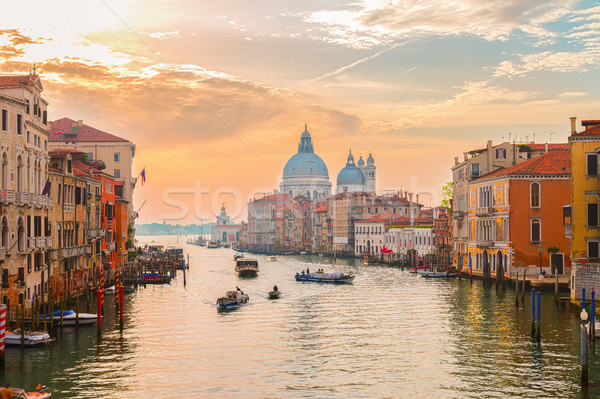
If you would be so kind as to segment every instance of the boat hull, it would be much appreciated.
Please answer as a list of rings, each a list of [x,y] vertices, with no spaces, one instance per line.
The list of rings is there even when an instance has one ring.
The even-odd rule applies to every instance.
[[[296,281],[303,282],[313,282],[333,284],[344,284],[353,282],[354,276],[349,276],[337,278],[314,277],[312,276],[300,276],[295,277]]]
[[[280,296],[280,291],[271,291],[268,293],[269,299],[278,299]]]
[[[418,272],[419,275],[425,278],[453,278],[458,277],[458,273],[437,272]]]
[[[240,277],[256,277],[258,273],[258,269],[244,268],[236,268],[235,273]]]
[[[222,309],[231,308],[235,308],[248,302],[248,297],[244,297],[240,300],[223,297],[222,297],[218,299],[216,303],[218,308]]]
[[[24,334],[24,346],[34,346],[46,344],[50,342],[54,341],[54,339],[50,338],[49,334],[45,332],[39,331],[29,331]],[[21,335],[19,332],[15,332],[7,330],[5,333],[5,344],[12,346],[21,346]]]

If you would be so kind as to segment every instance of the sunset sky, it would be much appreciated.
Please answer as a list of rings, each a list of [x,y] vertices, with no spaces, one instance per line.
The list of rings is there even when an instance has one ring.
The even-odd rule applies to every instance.
[[[0,21],[0,73],[28,73],[34,61],[39,68],[51,120],[68,117],[135,142],[134,175],[146,166],[146,185],[135,187],[135,208],[147,199],[138,222],[198,223],[211,218],[221,202],[226,202],[237,220],[246,219],[244,203],[252,196],[277,189],[286,160],[294,153],[306,122],[317,152],[326,162],[333,185],[349,150],[365,158],[371,150],[377,167],[378,190],[397,189],[435,193],[424,203],[439,202],[439,188],[450,179],[454,158],[493,139],[496,144],[507,139],[566,142],[570,116],[586,119],[600,119],[600,7],[594,1],[483,1],[467,0],[445,1],[259,1],[137,0],[39,1],[4,3]],[[183,216],[163,201],[164,196],[186,202],[190,210]],[[195,199],[191,192],[201,184]]]

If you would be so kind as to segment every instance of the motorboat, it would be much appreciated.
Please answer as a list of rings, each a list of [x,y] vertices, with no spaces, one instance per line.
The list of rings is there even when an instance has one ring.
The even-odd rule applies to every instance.
[[[21,388],[11,388],[13,396],[13,398],[18,399],[45,399],[51,397],[51,393],[46,391],[47,387],[40,384],[36,389],[38,391],[31,392],[27,392]]]
[[[237,253],[233,255],[234,262],[235,260],[236,262],[239,258],[243,258],[244,256],[245,255],[241,253]]]
[[[217,241],[209,240],[205,242],[205,248],[213,249],[215,248],[219,248],[218,242]]]
[[[54,341],[47,332],[43,331],[29,331],[25,330],[23,335],[24,341],[24,346],[35,346],[45,344]],[[12,330],[6,330],[5,335],[5,344],[13,346],[21,346],[21,329],[14,329]]]
[[[232,290],[226,292],[225,296],[218,298],[216,303],[219,308],[233,308],[246,303],[249,301],[249,296],[241,291],[239,290]]]
[[[104,293],[107,294],[115,294],[115,290],[116,291],[115,285],[113,285],[109,287],[104,289]]]
[[[269,261],[277,261],[277,260],[276,256],[268,256],[267,259]]]
[[[296,273],[295,277],[296,281],[307,282],[311,282],[330,283],[335,284],[352,283],[354,276],[350,275],[347,275],[342,272],[324,273],[325,272],[307,273],[301,272],[303,273]]]
[[[79,313],[78,315],[72,310],[64,310],[62,313],[63,326],[74,326],[78,324],[81,325],[91,325],[97,323],[97,314],[85,313]],[[60,323],[61,312],[62,311],[58,310],[53,312],[53,321],[56,323]],[[46,314],[46,318],[49,318],[49,314]],[[44,317],[41,314],[40,317]]]
[[[246,258],[240,258],[236,260],[235,272],[238,276],[243,277],[253,277],[257,275],[259,271],[258,261],[254,259]]]

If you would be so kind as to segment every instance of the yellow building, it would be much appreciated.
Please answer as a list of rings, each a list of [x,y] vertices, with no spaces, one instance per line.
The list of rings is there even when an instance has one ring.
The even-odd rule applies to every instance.
[[[571,259],[572,263],[571,288],[571,299],[580,299],[584,286],[589,293],[593,287],[600,287],[599,216],[600,183],[599,179],[600,127],[600,120],[584,120],[580,123],[586,129],[580,132],[576,132],[576,118],[572,117],[571,122],[571,135],[569,139],[572,166],[571,183],[572,201],[570,207],[565,207],[564,212],[565,234],[571,237]]]

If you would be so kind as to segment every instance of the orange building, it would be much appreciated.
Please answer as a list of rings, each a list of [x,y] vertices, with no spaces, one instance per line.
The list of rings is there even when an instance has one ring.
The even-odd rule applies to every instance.
[[[570,261],[568,256],[570,249],[570,241],[565,235],[562,227],[563,206],[570,204],[570,152],[560,149],[550,151],[540,156],[510,167],[498,170],[472,182],[468,186],[469,203],[468,216],[469,236],[467,266],[471,263],[474,273],[490,277],[506,273],[514,275],[516,267],[521,268],[528,267],[529,276],[540,274],[540,267],[548,274],[552,273],[555,265],[559,274],[570,274]],[[554,253],[550,256],[550,248]]]

